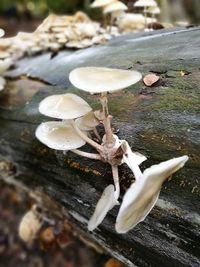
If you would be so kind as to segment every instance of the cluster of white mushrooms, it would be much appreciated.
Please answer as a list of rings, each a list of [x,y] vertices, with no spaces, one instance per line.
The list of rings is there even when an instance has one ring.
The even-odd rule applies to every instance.
[[[5,72],[12,66],[13,62],[11,58],[9,53],[5,51],[0,49],[0,91],[1,91],[5,88],[6,82],[5,78],[3,77]],[[0,28],[0,38],[4,36],[5,33],[3,29]],[[0,40],[0,45],[1,43],[1,38]]]
[[[103,13],[105,18],[107,16],[105,15],[110,15],[110,25],[114,25],[112,24],[115,23],[121,33],[132,32],[140,31],[143,30],[147,31],[147,24],[152,23],[156,22],[155,15],[159,14],[160,13],[160,9],[157,4],[158,3],[154,0],[139,0],[133,5],[137,8],[143,8],[143,13],[145,14],[135,13],[126,13],[126,12],[128,8],[123,2],[116,0],[95,0],[91,5],[92,8],[102,8]],[[149,16],[151,17],[147,17],[147,14],[151,15]]]
[[[121,90],[138,82],[142,77],[140,73],[136,71],[93,67],[82,67],[74,70],[70,73],[69,78],[72,84],[79,89],[94,94],[99,94],[101,106],[100,110],[94,111],[86,101],[74,94],[69,93],[49,96],[42,101],[39,106],[39,111],[43,114],[50,117],[61,120],[45,122],[38,126],[36,133],[36,137],[44,144],[50,148],[63,151],[70,151],[81,156],[102,161],[110,164],[112,169],[113,183],[107,186],[96,206],[94,213],[88,223],[88,228],[91,232],[102,222],[106,215],[115,205],[119,205],[120,188],[118,171],[118,167],[123,164],[126,163],[133,173],[135,178],[135,182],[130,187],[125,194],[117,217],[115,228],[118,233],[125,233],[134,227],[146,217],[157,201],[161,188],[163,182],[175,172],[184,166],[189,157],[185,156],[172,159],[153,166],[142,172],[139,167],[142,162],[146,160],[145,156],[137,152],[133,152],[126,140],[120,140],[117,135],[113,134],[111,126],[112,116],[109,114],[108,105],[107,93]],[[96,150],[96,153],[91,153],[78,149],[87,143]],[[100,124],[104,126],[105,134],[101,137],[95,127]],[[91,137],[90,133],[92,130],[95,135],[95,139]]]
[[[112,27],[110,32],[100,26],[100,23],[92,21],[85,13],[81,12],[77,12],[74,16],[60,16],[53,14],[49,15],[36,30],[32,33],[23,32],[19,32],[15,37],[9,38],[1,39],[0,45],[0,49],[5,51],[9,54],[14,56],[15,59],[19,58],[25,55],[31,56],[40,53],[47,51],[50,51],[54,53],[59,51],[65,48],[76,48],[80,49],[89,47],[96,44],[102,44],[108,41],[113,36],[119,35],[117,27]]]
[[[19,32],[15,37],[9,38],[1,38],[0,43],[0,53],[11,57],[15,60],[27,55],[32,56],[46,51],[50,51],[56,53],[65,48],[73,48],[80,49],[99,44],[104,44],[113,37],[128,32],[132,32],[144,30],[147,30],[147,24],[151,23],[156,21],[155,17],[160,11],[155,0],[139,0],[135,3],[135,7],[144,8],[144,15],[142,14],[125,13],[128,8],[123,2],[116,0],[95,0],[91,5],[92,8],[101,7],[104,15],[110,15],[110,26],[106,26],[102,27],[99,22],[92,21],[85,13],[79,11],[74,16],[60,16],[53,14],[49,15],[33,33]],[[0,36],[4,35],[3,29],[1,29]],[[147,14],[152,14],[152,17],[147,17]]]

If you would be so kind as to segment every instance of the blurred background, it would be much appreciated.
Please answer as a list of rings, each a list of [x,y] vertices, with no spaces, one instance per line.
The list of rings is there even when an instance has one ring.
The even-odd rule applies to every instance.
[[[36,28],[47,15],[52,12],[58,14],[73,14],[78,10],[82,10],[87,13],[95,20],[101,20],[101,14],[100,10],[96,9],[90,9],[90,4],[94,1],[90,0],[0,0],[0,28],[3,28],[6,32],[6,36],[13,36],[19,31],[26,31],[31,32],[35,30]],[[177,22],[177,24],[186,22],[190,24],[200,24],[200,0],[157,0],[162,11],[159,20],[160,22],[175,23]],[[133,3],[137,0],[123,0],[124,3],[128,5],[130,12],[134,12]]]

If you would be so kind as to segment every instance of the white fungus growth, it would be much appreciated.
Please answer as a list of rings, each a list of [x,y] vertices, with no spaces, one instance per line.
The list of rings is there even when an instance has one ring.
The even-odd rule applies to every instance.
[[[69,122],[65,121],[61,122],[56,122],[52,121],[50,122],[46,122],[39,125],[36,131],[36,137],[44,144],[50,148],[58,150],[62,150],[64,151],[76,149],[83,146],[86,142],[81,138],[79,136]]]
[[[88,224],[88,229],[89,231],[93,231],[103,220],[107,214],[109,210],[111,210],[114,206],[119,204],[119,203],[115,198],[115,189],[113,185],[108,185],[104,190],[101,197],[98,202],[96,206],[95,210]]]
[[[54,95],[47,97],[40,103],[39,108],[40,113],[41,113],[47,116],[59,119],[63,119],[63,120],[79,118],[79,117],[83,116],[92,110],[92,108],[88,105],[86,101],[85,101],[80,97],[74,94],[62,94],[60,95]]]
[[[64,121],[50,122],[43,123],[36,129],[36,137],[44,144],[53,149],[66,151],[70,151],[80,156],[102,161],[110,164],[112,170],[113,184],[106,186],[104,191],[97,204],[94,212],[88,224],[88,230],[92,231],[99,226],[107,214],[114,206],[119,204],[120,186],[118,169],[119,165],[126,164],[131,170],[135,178],[135,182],[130,187],[125,194],[118,214],[115,228],[118,233],[125,233],[134,227],[145,218],[154,206],[158,198],[162,184],[167,178],[184,166],[189,157],[185,156],[172,159],[146,169],[142,174],[139,165],[148,158],[138,152],[133,152],[126,140],[120,140],[118,136],[114,134],[111,125],[112,117],[109,112],[108,105],[107,93],[121,90],[138,82],[143,77],[138,71],[116,69],[97,67],[82,67],[74,70],[70,73],[69,78],[72,84],[79,89],[91,93],[98,93],[101,106],[100,110],[93,111],[86,101],[74,94],[68,94],[49,96],[42,101],[39,106],[39,111],[46,116],[53,117]],[[78,149],[86,143],[93,147],[97,153],[90,153]],[[100,124],[104,127],[104,136],[100,136],[96,127]],[[95,132],[95,139],[90,136],[90,131]],[[99,4],[100,0],[95,1]]]
[[[99,93],[117,91],[125,88],[129,86],[138,82],[142,77],[140,73],[136,71],[123,70],[117,69],[106,68],[94,67],[84,67],[82,68],[78,68],[74,70],[70,73],[69,78],[72,84],[76,87],[82,90],[92,93]]]
[[[117,217],[116,224],[116,231],[120,233],[125,233],[134,227],[140,222],[144,220],[154,206],[158,198],[161,188],[163,182],[174,173],[184,166],[188,159],[187,155],[179,158],[175,158],[161,163],[157,165],[154,165],[144,171],[144,173],[139,177],[136,180],[127,191],[124,197]]]

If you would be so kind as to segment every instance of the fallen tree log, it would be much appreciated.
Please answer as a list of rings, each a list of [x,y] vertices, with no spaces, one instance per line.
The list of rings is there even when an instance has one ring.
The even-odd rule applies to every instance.
[[[33,97],[30,91],[32,87],[32,81],[15,93],[10,88],[0,94],[0,145],[1,177],[8,182],[15,183],[29,190],[50,198],[62,208],[58,211],[69,220],[82,234],[101,245],[104,249],[129,266],[200,266],[199,229],[199,170],[199,106],[200,72],[199,27],[186,30],[160,31],[153,33],[132,34],[114,39],[106,45],[75,52],[71,51],[63,51],[53,58],[48,54],[42,55],[32,58],[26,58],[19,61],[16,68],[8,73],[7,77],[16,79],[24,75],[50,84],[43,85]],[[48,149],[37,141],[34,135],[38,123],[49,120],[38,113],[38,105],[41,100],[48,95],[63,92],[74,92],[82,97],[95,108],[99,106],[97,96],[92,96],[81,92],[71,86],[68,80],[68,73],[77,66],[105,66],[140,70],[144,75],[150,72],[160,74],[160,81],[153,87],[146,87],[142,82],[119,93],[112,94],[109,98],[110,113],[114,116],[113,126],[119,130],[119,137],[127,140],[135,150],[139,151],[148,157],[148,161],[142,165],[142,169],[164,160],[185,154],[189,155],[190,159],[186,166],[169,181],[165,183],[157,205],[147,218],[129,233],[125,235],[119,235],[114,230],[114,224],[118,210],[118,206],[110,212],[100,227],[92,233],[87,232],[87,223],[105,186],[112,182],[110,166],[99,162],[95,162],[75,156],[70,153],[65,154]],[[134,179],[130,171],[123,166],[119,170],[123,193]],[[17,101],[19,92],[23,93],[23,98]],[[14,104],[10,107],[8,99]],[[46,200],[46,206],[50,205]]]

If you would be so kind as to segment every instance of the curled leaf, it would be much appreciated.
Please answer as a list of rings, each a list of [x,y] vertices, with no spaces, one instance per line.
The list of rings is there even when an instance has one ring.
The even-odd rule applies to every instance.
[[[143,79],[143,81],[145,85],[150,87],[151,86],[157,82],[160,78],[160,77],[154,74],[150,74],[146,75]]]

